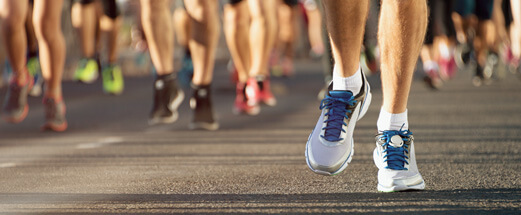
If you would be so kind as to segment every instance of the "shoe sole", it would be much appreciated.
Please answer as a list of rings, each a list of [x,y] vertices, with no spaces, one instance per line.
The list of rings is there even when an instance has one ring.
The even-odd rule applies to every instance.
[[[47,131],[62,132],[66,130],[68,126],[67,122],[64,123],[60,125],[56,125],[48,123],[44,124],[41,128],[42,131]]]
[[[214,123],[198,122],[197,123],[194,122],[190,123],[189,126],[188,126],[190,130],[196,130],[200,129],[205,130],[214,131],[219,129],[219,124],[215,122]]]
[[[234,113],[232,114],[238,115],[247,114],[245,115],[255,116],[259,114],[261,109],[259,106],[255,106],[249,110],[242,110],[238,108],[234,107],[232,111]]]
[[[386,187],[380,184],[378,184],[378,188],[377,188],[379,192],[396,192],[412,190],[424,190],[425,188],[425,184],[423,180],[422,181],[420,184],[414,185],[395,186],[390,187]]]
[[[21,122],[26,118],[28,114],[29,108],[28,104],[26,104],[20,116],[16,117],[12,117],[6,116],[3,117],[6,122],[14,124],[17,124]]]
[[[90,79],[86,80],[80,79],[82,78],[75,77],[74,80],[81,83],[87,84],[91,84],[93,83],[98,79],[99,75],[99,73],[98,75],[99,71],[96,71],[94,76]]]
[[[315,169],[311,166],[311,164],[309,160],[308,151],[309,143],[308,145],[307,143],[308,147],[306,147],[305,155],[307,159],[306,160],[308,167],[314,172],[318,174],[328,176],[332,176],[336,175],[340,173],[347,168],[348,165],[351,161],[354,154],[354,141],[352,137],[351,142],[352,142],[351,146],[352,146],[350,155],[348,157],[344,162],[339,169],[333,172],[329,172]]]
[[[184,92],[181,90],[179,90],[179,94],[172,102],[170,106],[171,110],[175,110],[175,112],[171,115],[173,116],[168,117],[149,119],[148,123],[149,125],[164,124],[170,124],[176,122],[179,116],[178,109],[178,108],[181,104],[184,98]]]
[[[329,176],[337,175],[338,174],[347,168],[348,165],[351,161],[354,154],[354,140],[355,139],[351,138],[351,153],[346,160],[339,169],[333,172],[329,172],[315,169],[311,166],[311,164],[309,160],[308,147],[309,149],[309,141],[313,132],[311,132],[306,145],[306,152],[305,150],[306,161],[309,168],[314,172],[318,174]],[[370,87],[368,83],[367,85],[368,89],[367,92],[368,92],[364,101],[361,105],[362,105],[362,107],[359,115],[357,119],[357,121],[364,117],[367,112],[370,105],[372,99],[372,95],[370,91]]]

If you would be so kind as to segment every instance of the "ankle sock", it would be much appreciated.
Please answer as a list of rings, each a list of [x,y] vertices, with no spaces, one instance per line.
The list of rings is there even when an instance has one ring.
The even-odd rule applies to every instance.
[[[379,117],[377,123],[378,132],[380,133],[386,130],[407,130],[408,128],[408,123],[407,110],[404,111],[406,112],[396,114],[390,113],[383,109],[383,106],[380,111]]]
[[[359,68],[355,74],[349,77],[342,77],[340,74],[341,71],[338,71],[336,66],[333,71],[333,90],[337,90],[350,91],[356,96],[360,91],[363,84],[361,70],[359,66]]]

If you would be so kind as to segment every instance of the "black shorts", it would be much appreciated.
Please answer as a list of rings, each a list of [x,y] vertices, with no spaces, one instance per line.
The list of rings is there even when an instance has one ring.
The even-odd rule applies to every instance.
[[[453,5],[451,0],[428,0],[429,14],[429,18],[426,36],[424,43],[428,45],[432,44],[434,37],[438,36],[443,35],[450,37],[454,36],[455,34],[453,23],[451,17],[451,13],[453,10]]]
[[[101,0],[102,5],[104,14],[110,18],[113,19],[117,18],[120,14],[119,8],[118,8],[115,0]],[[80,0],[76,2],[78,2],[81,4],[90,4],[94,2],[96,0]]]
[[[459,14],[463,17],[466,17],[472,14],[475,14],[478,18],[480,20],[487,20],[491,19],[494,2],[494,0],[457,0],[459,1],[455,1],[454,10],[455,12]]]
[[[228,3],[233,5],[241,2],[243,0],[229,0]]]

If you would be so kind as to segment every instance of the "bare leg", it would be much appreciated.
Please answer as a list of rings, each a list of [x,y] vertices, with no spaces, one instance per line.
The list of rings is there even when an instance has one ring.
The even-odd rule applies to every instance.
[[[308,35],[312,49],[315,54],[321,55],[324,53],[325,49],[323,41],[324,41],[323,37],[322,36],[322,16],[319,9],[315,7],[316,8],[312,8],[306,7],[306,11],[308,15]]]
[[[492,17],[496,31],[495,30],[496,35],[495,37],[496,39],[494,47],[498,47],[504,43],[509,41],[509,40],[505,24],[504,14],[502,8],[502,4],[503,0],[494,0],[493,10]]]
[[[327,21],[327,29],[328,29],[331,42],[333,58],[335,59],[335,69],[341,77],[348,77],[353,75],[358,71],[359,67],[360,52],[362,44],[365,23],[369,7],[369,1],[350,1],[348,2],[344,0],[330,0],[323,2]]]
[[[28,8],[28,1],[10,0],[2,0],[0,5],[2,9],[0,12],[0,16],[2,19],[2,32],[9,60],[13,69],[13,73],[14,77],[18,82],[20,84],[24,83],[27,78],[27,73],[25,69],[26,59],[25,53],[27,44],[26,32],[24,26],[26,15]]]
[[[174,37],[172,21],[169,9],[169,0],[141,0],[141,11],[142,9],[141,17],[144,31],[147,39],[151,57],[158,75],[164,75],[173,73],[174,69],[173,62]]]
[[[229,4],[225,6],[224,11],[225,20],[223,24],[224,24],[224,31],[229,49],[239,76],[239,82],[245,83],[249,77],[248,72],[250,68],[250,50],[248,38],[249,32],[249,18],[247,3],[242,1],[238,3],[233,5]]]
[[[401,1],[387,0],[383,0],[379,28],[379,42],[380,46],[382,63],[381,68],[382,72],[383,102],[383,109],[390,113],[402,113],[406,111],[409,92],[415,66],[425,35],[427,23],[427,8],[426,1],[416,0],[407,0]]]
[[[84,57],[91,58],[94,56],[95,48],[95,44],[96,26],[98,20],[96,16],[96,10],[97,8],[96,3],[83,4],[76,2],[72,7],[71,17],[73,26],[79,33],[81,44],[82,53]]]
[[[38,49],[38,44],[36,38],[35,31],[34,33],[34,28],[32,20],[33,14],[33,6],[31,5],[29,5],[27,13],[27,17],[25,23],[26,32],[27,38],[27,47],[30,54],[32,53],[36,53]]]
[[[297,28],[297,16],[299,11],[298,5],[293,5],[291,6],[282,2],[278,7],[279,27],[278,40],[279,44],[278,45],[283,57],[283,64],[282,64],[285,75],[292,75],[293,71],[293,66],[294,52]]]
[[[191,51],[194,64],[194,74],[192,83],[199,86],[203,85],[207,85],[212,82],[215,57],[215,53],[217,46],[219,34],[219,20],[217,12],[218,6],[218,2],[214,0],[191,0],[185,1],[185,5],[190,16],[191,20],[191,37],[189,43],[189,47]]]
[[[65,42],[63,34],[61,30],[61,11],[63,3],[63,0],[58,0],[51,3],[41,0],[35,0],[34,5],[34,18],[33,16],[35,30],[39,43],[40,56],[42,72],[44,78],[46,82],[45,89],[45,97],[48,97],[58,99],[62,98],[62,91],[61,84],[65,60]]]
[[[190,18],[188,14],[185,9],[181,8],[179,8],[174,11],[173,16],[174,27],[175,29],[177,41],[180,45],[186,48],[188,48],[188,42],[190,38],[190,22],[191,24]]]
[[[248,0],[252,20],[250,30],[251,64],[250,76],[268,76],[268,65],[269,55],[272,49],[276,34],[276,15],[275,8],[277,2],[274,0]]]
[[[118,37],[121,24],[121,17],[111,18],[105,15],[104,14],[101,18],[101,25],[100,23],[101,30],[107,33],[108,61],[111,65],[117,62],[118,52]]]
[[[515,57],[520,58],[521,58],[521,1],[517,0],[511,0],[511,7],[513,16],[513,20],[514,20],[512,25],[511,32],[512,51]]]
[[[478,63],[483,66],[485,65],[487,57],[488,51],[495,51],[496,35],[496,28],[493,21],[491,20],[485,20],[481,21],[480,19],[478,26],[479,40],[479,46],[475,48],[478,52]]]

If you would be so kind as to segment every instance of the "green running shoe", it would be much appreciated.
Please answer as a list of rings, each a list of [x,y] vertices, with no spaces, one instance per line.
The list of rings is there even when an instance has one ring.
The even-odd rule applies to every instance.
[[[89,84],[94,82],[98,77],[98,66],[96,60],[92,58],[83,58],[85,59],[81,59],[75,72],[74,79],[76,81],[78,81]]]
[[[29,96],[37,97],[41,95],[43,91],[42,89],[43,81],[43,77],[41,73],[41,68],[40,63],[38,57],[32,57],[28,59],[27,64],[27,69],[34,81],[34,84],[32,88],[29,92]]]
[[[109,94],[118,95],[122,93],[124,88],[124,82],[121,69],[118,65],[111,65],[103,69],[102,73],[103,85],[104,92]]]

